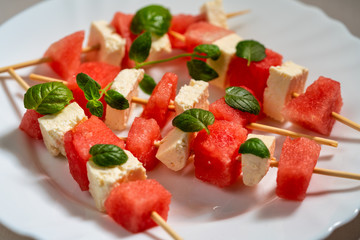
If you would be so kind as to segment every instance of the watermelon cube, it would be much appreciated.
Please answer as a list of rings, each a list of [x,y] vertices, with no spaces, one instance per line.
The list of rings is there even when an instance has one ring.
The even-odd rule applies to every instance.
[[[113,81],[120,71],[121,69],[120,67],[101,62],[87,62],[80,65],[78,69],[76,69],[76,73],[73,77],[68,80],[68,85],[69,89],[73,92],[74,99],[84,111],[89,118],[91,115],[90,111],[86,107],[87,101],[85,97],[84,93],[78,86],[76,82],[76,75],[79,73],[84,73],[88,75],[100,84],[102,88],[106,87],[109,83]],[[103,96],[100,100],[104,106],[104,111],[103,115],[101,119],[105,118],[106,103]]]
[[[261,103],[263,100],[263,96],[269,74],[269,68],[272,66],[277,66],[282,64],[282,56],[279,54],[269,49],[266,49],[266,58],[258,62],[251,62],[248,67],[248,60],[235,56],[231,60],[228,68],[226,81],[232,86],[244,86],[252,90],[257,98]]]
[[[200,21],[190,25],[187,29],[184,35],[185,37],[185,42],[188,52],[192,52],[195,47],[201,44],[211,44],[215,41],[228,35],[234,33],[233,31],[220,27],[216,26],[204,21]]]
[[[319,133],[324,135],[329,136],[332,130],[335,120],[332,116],[332,112],[339,113],[343,104],[341,94],[340,83],[331,79],[320,76],[315,82],[308,87],[305,93],[294,99],[293,99],[284,107],[283,112],[285,119],[286,119],[305,128]]]
[[[225,98],[223,97],[210,104],[209,109],[209,111],[213,113],[216,120],[224,120],[231,121],[240,125],[245,128],[248,123],[255,122],[258,118],[258,116],[250,113],[235,109],[231,107],[225,102]],[[249,92],[253,93],[251,90],[246,88],[247,87],[242,87],[249,91]]]
[[[154,210],[157,213],[165,220],[167,220],[168,213],[171,200],[171,194],[155,180],[151,179],[144,180],[140,180],[123,183],[112,189],[105,203],[106,210],[110,217],[114,219],[119,224],[129,231],[135,233],[143,231],[152,227],[156,226],[156,223],[152,220],[151,215]]]
[[[82,46],[84,40],[85,32],[83,31],[78,31],[61,39],[58,41],[53,43],[47,50],[44,55],[44,57],[48,57],[52,59],[48,64],[60,77],[66,80],[73,76],[80,65],[81,60]]]
[[[307,189],[308,188],[313,171],[320,153],[321,147],[314,141],[307,138],[299,138],[291,140],[288,136],[283,144],[283,145],[279,162],[277,176],[277,183],[276,194],[282,198],[292,200],[301,201],[305,198]]]
[[[150,97],[148,102],[145,107],[141,116],[142,117],[148,119],[152,118],[156,120],[161,129],[166,123],[171,114],[168,109],[169,103],[170,105],[170,100],[174,100],[175,98],[178,78],[176,74],[167,72],[169,73],[165,73],[160,81],[156,86],[153,91]]]
[[[116,12],[111,22],[111,24],[119,35],[126,40],[126,48],[125,55],[122,62],[122,68],[132,68],[135,66],[135,62],[129,58],[129,52],[131,45],[133,41],[136,37],[136,35],[132,33],[130,29],[131,23],[132,20],[134,15],[132,14],[127,14],[120,12]]]
[[[177,33],[184,34],[189,26],[197,22],[204,21],[206,20],[204,15],[198,15],[182,14],[178,14],[172,16],[169,32],[172,31]],[[175,37],[170,34],[169,33],[170,43],[171,41],[172,48],[186,49],[186,45],[184,41],[182,41]]]
[[[43,138],[41,132],[38,120],[38,118],[44,116],[32,109],[28,109],[23,116],[23,117],[19,126],[19,128],[32,138],[41,140]]]
[[[204,130],[200,131],[194,140],[193,145],[193,149],[195,156],[194,160],[195,170],[195,176],[200,180],[222,187],[228,186],[234,183],[240,175],[241,169],[241,162],[237,160],[239,155],[238,150],[240,146],[247,138],[247,130],[240,125],[226,120],[215,120],[214,124],[209,126],[210,134],[209,134]]]
[[[126,149],[130,151],[143,165],[147,171],[151,170],[157,165],[159,161],[155,156],[157,152],[157,148],[153,143],[161,139],[160,128],[157,123],[154,119],[147,119],[138,117],[135,118],[131,127],[129,131],[126,143]]]
[[[92,146],[96,144],[113,144],[119,146],[120,148],[124,148],[124,141],[117,137],[99,118],[95,116],[91,116],[88,120],[82,122],[77,125],[71,130],[66,133],[64,137],[64,141],[66,156],[68,159],[70,171],[71,174],[75,180],[79,185],[82,191],[85,191],[89,189],[89,182],[88,180],[86,164],[90,157],[89,151]]]

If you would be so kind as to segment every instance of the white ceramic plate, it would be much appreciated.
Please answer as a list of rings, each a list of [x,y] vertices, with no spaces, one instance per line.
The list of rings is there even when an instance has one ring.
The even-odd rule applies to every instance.
[[[180,173],[174,173],[160,166],[148,175],[160,181],[173,195],[168,222],[180,235],[187,239],[317,239],[325,237],[337,226],[351,220],[359,209],[360,185],[357,181],[313,175],[306,199],[302,202],[285,201],[277,198],[274,192],[276,184],[276,169],[271,169],[260,185],[254,188],[244,187],[240,182],[229,188],[222,189],[197,181],[190,166]],[[0,93],[1,114],[0,135],[0,194],[0,222],[19,233],[39,239],[145,239],[170,239],[160,227],[135,235],[129,233],[115,223],[107,216],[96,211],[90,195],[86,192],[81,192],[69,174],[66,159],[51,157],[41,141],[34,141],[17,129],[24,110],[22,103],[24,91],[12,80],[2,73]],[[309,84],[322,75],[341,81],[344,105],[341,113],[360,123],[360,112],[357,108],[360,70],[360,41],[349,34],[343,25],[328,18],[320,11],[294,1],[282,0],[275,1],[223,0],[227,12],[250,8],[252,12],[244,16],[229,20],[230,27],[243,37],[257,40],[283,55],[285,60],[291,60],[310,69]],[[40,57],[51,43],[77,30],[88,30],[91,21],[100,19],[111,20],[115,11],[132,13],[141,7],[154,2],[160,3],[170,8],[173,13],[197,13],[202,1],[183,0],[179,1],[147,1],[143,0],[125,1],[68,0],[64,1],[46,1],[27,10],[0,26],[0,66]],[[320,167],[360,173],[360,164],[356,156],[360,156],[359,133],[336,122],[331,138],[340,141],[337,149],[324,146],[318,163]],[[50,70],[43,65],[37,68],[28,68],[17,71],[24,77],[35,71],[47,74]],[[188,82],[188,77],[181,72],[182,67],[165,66],[166,70],[179,71],[181,85]],[[157,68],[151,72],[156,79],[160,78],[164,70]],[[212,88],[212,101],[222,92]],[[277,158],[283,138],[277,137]],[[268,120],[268,124],[279,125]]]

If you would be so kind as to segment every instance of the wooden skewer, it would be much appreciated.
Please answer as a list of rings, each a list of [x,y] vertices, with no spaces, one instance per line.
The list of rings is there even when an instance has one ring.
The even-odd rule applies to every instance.
[[[332,117],[336,119],[338,121],[358,131],[360,131],[360,124],[357,123],[339,114],[335,112],[332,112]],[[292,92],[292,97],[296,98],[297,97],[301,94],[297,94],[299,93],[294,92],[293,94]]]
[[[250,9],[245,9],[247,10],[242,10],[234,12],[228,13],[226,14],[226,18],[229,18],[227,19],[242,15],[246,14],[250,12]]]
[[[20,85],[21,86],[25,89],[23,90],[27,90],[31,87],[15,72],[13,68],[10,68],[6,70],[8,71],[8,72]]]
[[[32,73],[33,74],[30,74],[29,78],[33,80],[45,82],[52,82],[56,81],[57,82],[61,82],[66,85],[68,85],[68,82],[58,79],[44,76]],[[147,101],[149,100],[136,97],[133,97],[132,100],[132,102],[145,105],[149,102]],[[172,104],[171,103],[168,107],[169,110],[171,111],[175,111],[175,106]]]
[[[160,226],[175,240],[182,240],[182,239],[167,223],[157,212],[153,211],[151,214],[151,218]]]
[[[352,173],[341,171],[327,169],[319,168],[314,168],[313,173],[330,176],[344,178],[352,179],[356,180],[360,180],[360,174]],[[273,157],[270,162],[270,166],[273,167],[278,167],[278,161],[276,161]]]
[[[22,68],[39,64],[48,62],[52,61],[50,57],[44,57],[42,58],[36,59],[23,62],[7,66],[3,67],[0,67],[0,73],[2,73],[8,71],[8,69],[12,68],[13,70],[16,69]],[[87,53],[92,51],[97,50],[100,48],[100,45],[94,45],[96,46],[92,46],[84,48],[82,50],[83,53]]]
[[[338,146],[338,142],[333,140],[328,139],[304,134],[295,132],[293,131],[283,129],[265,125],[257,123],[251,123],[246,126],[246,127],[254,130],[258,130],[277,134],[296,138],[301,137],[305,137],[315,141],[318,143],[331,146],[333,147],[337,147]]]

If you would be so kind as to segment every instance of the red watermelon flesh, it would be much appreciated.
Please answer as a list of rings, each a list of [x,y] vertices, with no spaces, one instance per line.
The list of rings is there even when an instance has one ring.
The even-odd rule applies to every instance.
[[[151,170],[156,166],[159,161],[155,156],[158,148],[154,145],[154,141],[161,140],[160,128],[157,123],[154,119],[148,119],[137,117],[134,121],[129,131],[126,143],[126,149],[130,151],[143,165],[147,171]]]
[[[88,120],[82,122],[77,125],[71,130],[66,133],[64,137],[64,142],[66,154],[69,164],[70,172],[73,177],[79,185],[82,191],[85,191],[89,189],[89,181],[88,181],[86,164],[90,157],[89,151],[92,146],[96,144],[111,144],[116,145],[123,149],[124,149],[124,141],[117,137],[99,118],[95,116],[91,116]]]
[[[299,138],[292,140],[288,137],[287,137],[283,145],[279,162],[277,176],[277,183],[276,194],[280,197],[285,199],[301,201],[305,198],[306,193],[315,166],[320,153],[321,147],[314,141],[307,138]]]
[[[215,41],[230,34],[234,33],[233,31],[213,25],[207,22],[201,21],[203,22],[198,22],[190,25],[187,29],[184,35],[186,40],[185,41],[186,46],[188,51],[192,52],[195,47],[201,44],[211,44]]]
[[[205,21],[206,19],[205,15],[198,15],[182,14],[172,15],[171,25],[169,31],[178,32],[176,33],[184,34],[189,26],[197,22],[201,21]],[[175,37],[170,34],[169,33],[169,37],[172,47],[172,48],[185,49],[186,49],[186,45],[184,41],[182,41]]]
[[[320,76],[316,81],[307,88],[306,92],[298,97],[293,99],[284,107],[283,112],[286,119],[305,128],[327,136],[331,133],[335,120],[332,116],[332,112],[336,112],[339,113],[343,104],[342,100],[340,83],[331,79]]]
[[[175,98],[178,78],[176,74],[167,72],[164,75],[160,81],[156,86],[153,91],[150,97],[148,102],[145,107],[141,117],[148,119],[152,118],[156,120],[161,129],[166,123],[168,119],[171,114],[168,109],[168,105],[170,104],[170,100],[174,100]]]
[[[41,140],[42,138],[42,136],[38,120],[38,118],[44,116],[32,109],[28,109],[23,116],[23,117],[19,126],[19,128],[32,138]]]
[[[111,22],[111,24],[115,29],[118,34],[126,40],[126,50],[124,58],[122,64],[122,68],[132,68],[135,66],[135,62],[129,58],[129,52],[131,45],[133,41],[136,37],[136,35],[132,33],[130,29],[131,23],[132,20],[134,15],[132,14],[127,14],[120,12],[116,12]]]
[[[269,68],[272,66],[277,66],[282,64],[282,56],[279,54],[269,49],[266,49],[266,58],[261,61],[257,62],[251,62],[248,67],[248,60],[234,56],[230,62],[227,74],[227,80],[231,86],[244,86],[252,90],[257,98],[262,102],[264,90],[267,85],[267,81],[269,74]]]
[[[222,187],[228,186],[234,183],[240,175],[241,169],[241,162],[235,159],[239,156],[238,151],[240,145],[247,139],[247,130],[240,125],[233,122],[222,120],[215,120],[214,124],[209,126],[210,134],[209,134],[204,130],[200,131],[193,142],[193,149],[195,156],[194,162],[195,168],[195,176],[201,180]]]
[[[81,64],[77,70],[75,75],[69,79],[68,84],[69,89],[73,92],[74,99],[79,105],[79,106],[83,108],[86,115],[90,118],[91,114],[90,111],[86,107],[87,101],[83,92],[78,86],[76,82],[76,74],[79,73],[84,73],[88,75],[100,84],[102,88],[106,87],[109,83],[113,81],[118,74],[122,68],[101,62],[87,62],[82,64]],[[103,97],[99,100],[104,104],[104,111],[103,115],[101,119],[105,119],[106,109],[106,103]]]
[[[166,221],[168,215],[169,207],[171,200],[171,194],[155,180],[151,179],[147,179],[145,180],[140,180],[123,183],[112,189],[105,203],[105,207],[108,214],[119,224],[129,231],[135,233],[143,231],[157,225],[151,218],[151,215],[154,210],[157,213]]]
[[[224,120],[231,121],[235,123],[239,124],[243,127],[246,127],[246,125],[252,122],[255,122],[258,118],[258,116],[250,113],[235,109],[231,107],[225,102],[225,98],[223,97],[210,104],[209,109],[209,111],[213,113],[216,120]],[[251,90],[247,88],[242,86],[242,88],[243,88],[249,91],[249,92],[253,94]],[[261,103],[259,102],[259,103],[261,107]]]
[[[80,65],[82,49],[84,39],[85,31],[78,31],[61,39],[58,41],[53,43],[47,50],[44,55],[44,57],[50,57],[51,61],[47,64],[62,78],[66,80],[71,77],[72,77]]]

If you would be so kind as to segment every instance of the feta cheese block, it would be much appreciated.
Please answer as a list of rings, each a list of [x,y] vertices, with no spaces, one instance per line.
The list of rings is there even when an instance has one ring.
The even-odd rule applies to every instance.
[[[222,0],[216,0],[212,1],[209,1],[204,4],[201,8],[200,12],[205,15],[206,18],[208,22],[216,26],[222,27],[223,28],[228,29],[227,18],[226,14],[224,10]]]
[[[175,127],[160,141],[160,145],[157,152],[156,157],[158,159],[166,166],[170,169],[174,171],[178,171],[184,168],[188,161],[190,154],[190,143],[193,138],[194,133],[183,132],[179,129]]]
[[[98,166],[92,161],[87,161],[87,171],[89,182],[89,191],[93,198],[96,206],[100,211],[104,212],[105,210],[104,204],[108,196],[112,189],[122,183],[132,181],[138,180],[142,180],[146,179],[146,170],[138,160],[137,158],[133,156],[131,152],[124,150],[128,157],[128,160],[124,164],[113,167],[102,167]]]
[[[274,153],[275,149],[275,136],[269,136],[253,134],[249,134],[246,140],[253,138],[257,138],[263,141],[270,153],[270,158],[262,158],[252,154],[241,154],[242,167],[243,179],[243,183],[248,186],[253,186],[259,183],[266,174],[269,168],[270,164],[270,160]]]
[[[108,105],[107,104],[106,111],[105,122],[108,127],[114,130],[118,130],[120,131],[126,129],[128,119],[133,107],[134,107],[135,103],[132,103],[132,98],[138,95],[138,88],[139,82],[143,79],[144,73],[144,69],[124,69],[117,75],[111,87],[114,90],[120,93],[128,100],[129,104],[129,108],[122,110],[115,109]]]
[[[291,100],[293,91],[300,94],[303,93],[308,74],[308,69],[305,68],[290,61],[288,61],[279,66],[274,66],[270,67],[269,72],[270,74],[267,81],[267,86],[265,89],[264,93],[263,110],[265,114],[274,119],[278,121],[283,122],[285,119],[281,112],[284,106]]]
[[[90,61],[95,61],[104,62],[116,66],[120,66],[123,58],[125,54],[125,50],[126,40],[116,33],[114,27],[104,20],[98,21],[93,21],[91,25],[88,43],[88,46],[93,46],[100,45],[100,49],[97,51],[93,51],[87,54],[87,59]]]
[[[191,79],[189,85],[186,85],[182,86],[174,100],[176,115],[180,114],[186,110],[193,108],[199,108],[207,110],[209,109],[209,103],[208,99],[209,95],[208,87],[209,85],[208,83],[203,81],[199,81]]]
[[[45,145],[49,151],[52,155],[56,156],[60,153],[66,156],[64,145],[64,137],[65,133],[73,128],[77,124],[84,119],[88,119],[87,118],[83,110],[75,101],[67,106],[59,112],[55,114],[50,114],[39,118],[38,120]]]
[[[168,34],[164,34],[163,36],[159,37],[153,34],[152,35],[152,42],[148,59],[146,60],[148,61],[152,61],[160,59],[162,55],[167,53],[171,53],[172,49],[171,43],[169,38]]]
[[[207,59],[207,64],[211,67],[218,73],[219,77],[210,81],[210,83],[221,88],[226,88],[229,84],[226,80],[226,76],[230,62],[233,56],[235,55],[236,51],[236,46],[239,42],[243,40],[241,37],[234,33],[233,33],[219,39],[211,43],[217,46],[218,46],[221,52],[221,56],[217,60]]]

